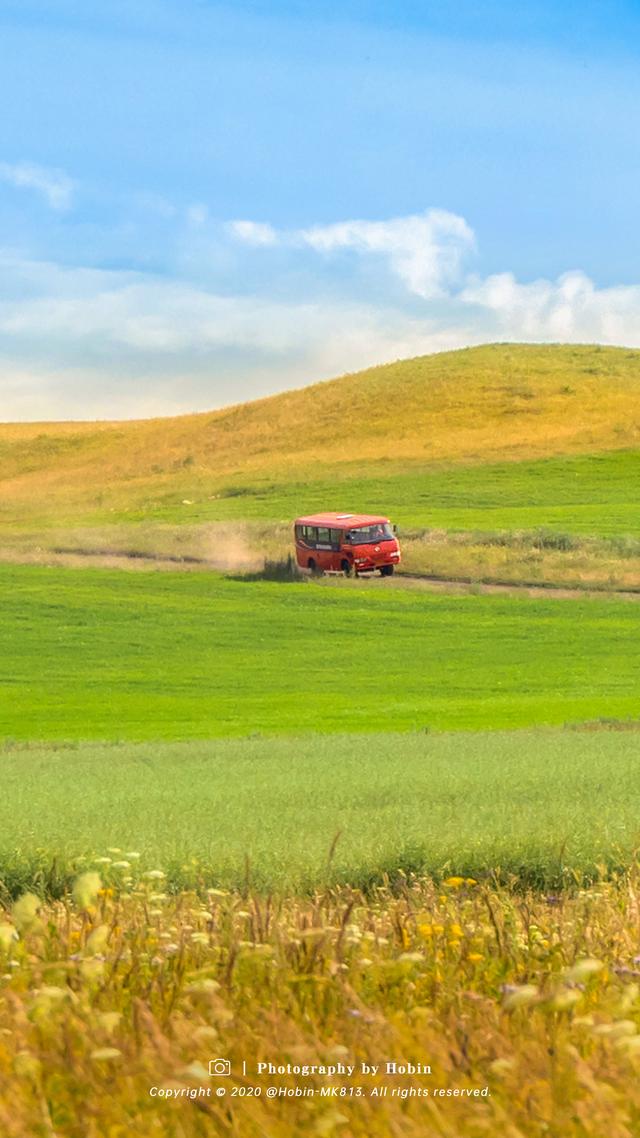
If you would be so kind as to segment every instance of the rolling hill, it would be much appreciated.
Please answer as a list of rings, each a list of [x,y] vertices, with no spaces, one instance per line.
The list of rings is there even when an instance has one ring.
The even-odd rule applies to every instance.
[[[19,525],[31,520],[102,518],[119,511],[149,511],[196,498],[232,498],[258,486],[311,482],[329,478],[379,477],[460,464],[509,462],[612,451],[631,451],[640,446],[640,351],[606,347],[502,344],[467,349],[398,362],[219,411],[170,418],[128,422],[0,424],[0,521]]]

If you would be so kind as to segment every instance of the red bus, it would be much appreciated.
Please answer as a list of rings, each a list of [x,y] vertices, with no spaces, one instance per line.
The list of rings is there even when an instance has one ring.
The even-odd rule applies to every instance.
[[[388,518],[382,516],[345,513],[324,513],[297,518],[295,524],[295,541],[297,562],[300,567],[319,575],[326,571],[341,572],[348,576],[378,570],[382,576],[392,575],[401,558],[399,544]]]

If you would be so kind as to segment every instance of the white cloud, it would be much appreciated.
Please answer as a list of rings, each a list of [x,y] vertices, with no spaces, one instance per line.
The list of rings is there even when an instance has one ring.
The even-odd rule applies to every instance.
[[[74,183],[62,170],[42,167],[32,163],[22,163],[14,164],[0,163],[0,180],[10,184],[17,188],[31,189],[43,195],[51,208],[57,211],[64,211],[70,209],[74,187]]]
[[[422,214],[382,221],[351,221],[325,226],[319,226],[300,231],[299,238],[316,251],[328,253],[342,248],[361,254],[378,254],[388,257],[392,269],[411,292],[426,299],[440,295],[459,280],[464,258],[474,246],[474,234],[463,218],[447,211],[434,209]]]
[[[434,322],[390,308],[342,301],[279,301],[257,296],[222,296],[185,283],[142,274],[76,269],[6,258],[0,261],[0,277],[6,282],[0,302],[0,329],[5,355],[0,374],[0,418],[115,417],[207,409],[379,363],[469,341],[465,330],[441,329]]]
[[[474,237],[463,219],[437,210],[424,215],[387,222],[348,222],[302,230],[278,231],[262,223],[236,222],[233,233],[241,239],[238,292],[190,280],[151,273],[74,268],[0,255],[0,327],[4,356],[0,370],[0,415],[3,419],[94,416],[113,417],[207,409],[396,359],[495,340],[597,342],[640,347],[640,284],[600,288],[581,271],[567,272],[555,280],[518,281],[511,272],[482,277],[463,274],[462,260]],[[403,299],[396,288],[356,297],[338,270],[328,291],[326,273],[319,288],[315,275],[297,272],[304,247],[327,255],[345,249],[384,256],[409,290]],[[241,253],[246,242],[259,247],[278,246],[277,277],[260,270],[254,278]],[[222,263],[226,274],[228,247],[224,246]]]
[[[208,217],[208,211],[206,205],[199,203],[195,203],[187,208],[187,222],[195,227],[200,227],[207,223]]]
[[[271,246],[277,244],[280,238],[278,232],[275,228],[268,224],[245,220],[238,220],[231,223],[229,227],[232,234],[240,240],[252,245],[259,246]]]
[[[458,303],[476,307],[489,327],[494,327],[497,334],[517,339],[586,342],[597,342],[635,346],[640,344],[640,284],[599,289],[582,271],[572,271],[561,275],[555,282],[543,279],[524,284],[517,281],[512,273],[504,273],[469,281],[456,297]]]
[[[439,296],[459,281],[464,260],[476,244],[473,231],[462,217],[444,210],[432,209],[420,214],[380,221],[354,220],[297,230],[279,231],[268,225],[246,221],[232,223],[232,231],[236,237],[251,245],[273,245],[278,243],[307,246],[322,254],[329,254],[338,250],[348,250],[360,255],[375,255],[386,257],[392,270],[403,282],[410,292],[427,299]]]

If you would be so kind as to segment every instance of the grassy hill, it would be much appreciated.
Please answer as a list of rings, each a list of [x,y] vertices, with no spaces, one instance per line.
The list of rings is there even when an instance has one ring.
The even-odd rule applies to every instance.
[[[256,568],[264,555],[279,557],[290,549],[290,522],[297,514],[318,509],[381,510],[401,525],[408,569],[442,577],[640,588],[640,508],[634,488],[640,473],[640,351],[592,346],[493,345],[403,361],[221,411],[137,422],[0,425],[0,557],[20,560],[67,557],[70,550],[94,551],[102,558],[120,551],[212,560],[221,568]]]
[[[0,425],[0,491],[4,521],[47,515],[72,516],[111,509],[151,508],[207,494],[227,495],[265,481],[313,480],[338,469],[346,474],[402,471],[435,463],[494,462],[633,448],[640,444],[640,351],[592,346],[493,345],[402,361],[217,412],[136,422]]]

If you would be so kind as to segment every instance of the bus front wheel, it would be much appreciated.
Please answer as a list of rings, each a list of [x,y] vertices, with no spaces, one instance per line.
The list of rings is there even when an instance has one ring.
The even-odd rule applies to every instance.
[[[389,576],[393,575],[394,569],[394,564],[388,564],[380,567],[380,572],[381,576]]]
[[[341,563],[341,569],[345,577],[350,577],[352,573],[352,567],[348,560],[343,560]]]

